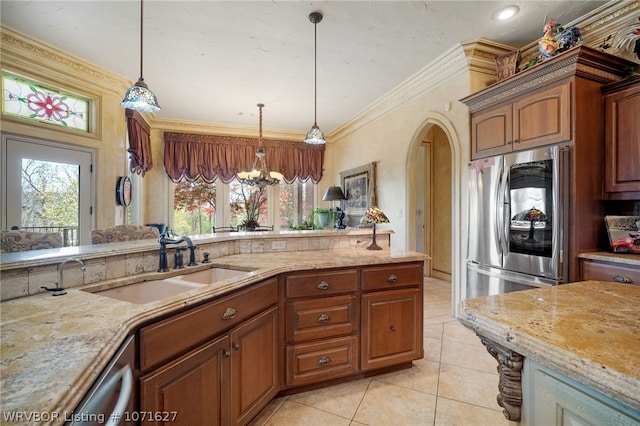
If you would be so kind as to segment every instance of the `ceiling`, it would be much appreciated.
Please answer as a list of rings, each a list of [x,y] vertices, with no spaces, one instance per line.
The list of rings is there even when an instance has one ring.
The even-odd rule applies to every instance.
[[[541,37],[544,23],[551,19],[567,24],[606,3],[601,1],[279,1],[191,1],[145,0],[144,5],[143,78],[156,95],[163,110],[155,115],[160,118],[257,127],[258,102],[264,103],[264,128],[306,132],[314,122],[314,26],[307,17],[313,11],[321,11],[325,17],[317,26],[317,121],[324,133],[330,133],[423,68],[457,43],[484,38],[516,47],[522,47]],[[140,73],[140,3],[136,0],[84,1],[2,0],[0,14],[2,24],[102,67],[135,82]],[[501,7],[516,4],[521,12],[509,21],[492,21],[492,14]]]

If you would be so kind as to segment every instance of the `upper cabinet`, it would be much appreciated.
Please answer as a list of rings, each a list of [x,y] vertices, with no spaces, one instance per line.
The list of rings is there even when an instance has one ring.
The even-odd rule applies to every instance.
[[[602,92],[605,97],[605,199],[640,199],[640,76],[635,76],[603,87]]]
[[[471,121],[472,129],[472,157],[477,158],[500,154],[511,151],[531,148],[542,145],[557,143],[571,139],[571,86],[569,82],[530,94],[519,99],[512,103],[495,107],[472,115]]]
[[[461,100],[469,106],[471,114],[471,155],[473,159],[573,140],[580,134],[593,136],[601,131],[602,114],[600,108],[593,103],[600,103],[601,95],[598,89],[604,84],[621,80],[624,68],[634,64],[623,59],[580,45],[545,62],[491,86]]]

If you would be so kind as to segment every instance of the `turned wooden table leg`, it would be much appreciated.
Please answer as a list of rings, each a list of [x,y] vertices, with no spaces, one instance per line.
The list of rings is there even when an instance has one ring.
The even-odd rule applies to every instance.
[[[486,347],[488,351],[498,362],[499,383],[498,387],[500,392],[497,397],[497,401],[500,406],[504,408],[503,413],[508,420],[519,422],[521,418],[522,394],[522,380],[523,356],[488,339],[479,335],[480,340]]]

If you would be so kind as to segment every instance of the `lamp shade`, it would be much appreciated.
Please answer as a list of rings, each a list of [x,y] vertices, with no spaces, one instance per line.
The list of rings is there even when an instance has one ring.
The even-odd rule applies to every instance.
[[[332,187],[328,187],[323,197],[323,201],[329,201],[342,200],[346,199],[341,187],[337,186],[330,186]]]
[[[388,218],[380,208],[376,207],[370,207],[360,221],[363,223],[369,223],[373,224],[388,223],[390,222]]]
[[[161,110],[156,97],[143,80],[141,77],[135,85],[128,89],[121,104],[124,108],[144,112],[157,112]]]

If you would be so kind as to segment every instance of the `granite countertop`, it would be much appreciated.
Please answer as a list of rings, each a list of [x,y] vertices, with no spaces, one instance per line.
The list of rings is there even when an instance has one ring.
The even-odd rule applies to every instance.
[[[580,282],[465,300],[458,319],[478,334],[577,381],[635,409],[640,410],[640,320],[638,307],[640,303],[640,286],[596,281]]]
[[[601,252],[588,252],[579,254],[579,258],[595,260],[616,263],[640,267],[640,254],[628,253],[619,253],[607,252],[603,251]]]
[[[0,365],[1,390],[0,403],[3,412],[47,413],[53,424],[62,423],[66,414],[72,411],[108,362],[130,331],[144,322],[196,303],[208,300],[281,273],[291,271],[425,260],[425,254],[396,250],[335,249],[298,252],[239,254],[214,259],[215,265],[254,270],[250,275],[238,280],[227,280],[146,304],[135,304],[113,299],[83,291],[83,287],[68,289],[66,296],[56,297],[45,294],[10,300],[0,304],[0,330],[2,359]],[[209,266],[199,265],[193,271]],[[180,273],[188,273],[188,268]],[[6,422],[3,416],[0,423]]]

